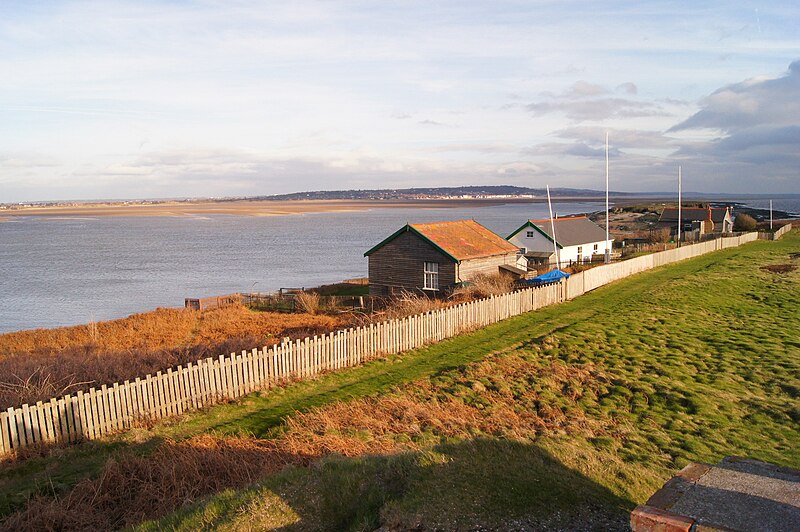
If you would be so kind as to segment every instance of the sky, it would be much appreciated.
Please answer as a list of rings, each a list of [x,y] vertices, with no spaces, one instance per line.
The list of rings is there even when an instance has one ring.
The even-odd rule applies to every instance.
[[[220,197],[280,194],[294,191],[502,184],[603,189],[605,185],[605,134],[609,134],[611,190],[636,192],[676,190],[678,165],[682,167],[684,190],[732,193],[800,193],[800,5],[797,1],[743,2],[622,1],[609,3],[558,1],[290,1],[4,1],[0,2],[0,202],[117,198]]]

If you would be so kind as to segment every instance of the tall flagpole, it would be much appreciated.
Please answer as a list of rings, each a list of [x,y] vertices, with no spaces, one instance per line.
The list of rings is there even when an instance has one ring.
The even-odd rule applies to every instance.
[[[770,208],[770,231],[774,230],[773,229],[773,200],[770,200],[770,204],[769,202]]]
[[[605,256],[605,263],[610,263],[609,234],[609,143],[609,135],[606,131],[606,144],[605,148],[606,162],[606,221]]]
[[[678,216],[677,239],[677,245],[680,246],[681,236],[681,212],[682,206],[681,183],[682,179],[681,172],[681,166],[679,166],[678,179]]]
[[[551,225],[551,230],[553,238],[554,252],[556,259],[556,268],[560,270],[560,261],[556,241],[556,236],[553,215],[550,193],[548,184],[546,186]]]

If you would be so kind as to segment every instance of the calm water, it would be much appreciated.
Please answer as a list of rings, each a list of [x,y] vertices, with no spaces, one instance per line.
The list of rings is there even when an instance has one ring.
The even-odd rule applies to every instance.
[[[786,197],[786,198],[773,199],[773,210],[778,211],[783,211],[795,215],[795,216],[800,215],[800,197]],[[761,209],[769,209],[769,199],[751,199],[749,200],[741,200],[741,202],[751,207]]]
[[[163,306],[182,306],[184,297],[201,297],[235,292],[270,291],[283,287],[314,286],[367,275],[367,260],[362,253],[408,222],[426,222],[472,218],[505,237],[529,218],[547,218],[547,204],[517,204],[467,209],[382,209],[349,213],[329,213],[268,217],[212,216],[192,217],[20,218],[0,223],[0,332],[40,327],[53,327],[121,317]],[[553,207],[562,215],[602,209],[599,203],[559,203]]]

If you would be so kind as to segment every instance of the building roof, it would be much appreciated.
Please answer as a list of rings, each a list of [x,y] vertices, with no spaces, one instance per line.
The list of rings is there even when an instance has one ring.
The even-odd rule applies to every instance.
[[[584,216],[573,216],[553,219],[558,247],[581,245],[596,242],[605,241],[606,237],[605,230]],[[549,240],[553,242],[551,222],[549,218],[542,220],[529,220],[507,238],[510,239],[523,230],[530,227],[542,234]]]
[[[404,232],[412,232],[427,241],[456,262],[464,260],[518,252],[518,248],[498,235],[473,220],[458,220],[460,221],[441,222],[422,224],[408,224],[365,253],[368,256]]]
[[[552,251],[529,251],[525,253],[525,257],[538,258],[552,258],[555,253]]]
[[[681,220],[687,222],[708,220],[708,214],[709,208],[681,208]],[[678,218],[678,208],[665,208],[662,213],[659,222],[677,222]],[[728,207],[723,208],[711,208],[711,219],[716,223],[723,222],[728,212]]]

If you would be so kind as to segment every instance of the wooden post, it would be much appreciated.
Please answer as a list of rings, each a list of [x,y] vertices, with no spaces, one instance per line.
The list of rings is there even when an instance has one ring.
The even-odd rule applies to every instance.
[[[155,411],[153,387],[153,378],[149,373],[145,378],[143,385],[142,395],[144,406],[142,413],[149,418],[155,418]]]
[[[124,428],[131,428],[135,420],[135,408],[133,402],[133,397],[135,397],[134,384],[125,379],[122,391],[123,393],[124,408],[125,412],[124,423]]]
[[[83,392],[79,392],[74,396],[70,397],[69,401],[67,404],[67,412],[72,414],[72,418],[67,417],[71,422],[71,429],[72,433],[71,437],[71,441],[78,441],[83,439],[85,434],[85,424],[81,409],[82,397],[77,396]]]
[[[241,395],[243,396],[247,394],[251,391],[251,379],[249,363],[249,359],[248,352],[243,350],[241,354],[241,366],[242,384]]]
[[[4,456],[11,453],[12,449],[9,430],[8,417],[9,416],[8,412],[0,412],[0,456]]]
[[[102,433],[101,422],[102,424],[101,413],[102,403],[99,397],[99,392],[94,388],[90,388],[87,403],[87,408],[91,415],[92,422],[90,427],[92,431],[92,439],[98,438]],[[86,394],[83,398],[87,399]]]
[[[46,425],[44,408],[45,408],[43,401],[37,401],[35,409],[34,417],[36,418],[37,436],[38,442],[48,442],[48,437]]]
[[[219,358],[213,361],[211,370],[212,369],[215,385],[214,387],[215,391],[215,402],[220,402],[224,394],[224,373],[222,370],[222,365],[224,360],[224,356],[220,356]]]
[[[16,421],[15,409],[11,406],[7,411],[6,419],[8,424],[8,432],[9,430],[8,440],[10,449],[15,450],[20,449],[20,441],[17,422]]]

